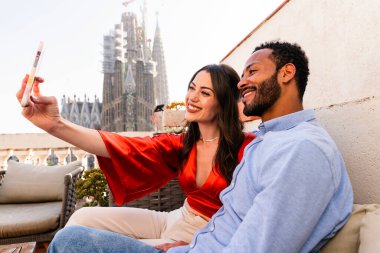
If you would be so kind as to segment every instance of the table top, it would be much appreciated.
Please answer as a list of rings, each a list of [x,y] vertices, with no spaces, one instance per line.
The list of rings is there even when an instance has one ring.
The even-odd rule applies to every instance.
[[[26,243],[14,244],[4,245],[0,245],[0,252],[3,253],[33,253],[35,248],[36,242],[28,242]]]

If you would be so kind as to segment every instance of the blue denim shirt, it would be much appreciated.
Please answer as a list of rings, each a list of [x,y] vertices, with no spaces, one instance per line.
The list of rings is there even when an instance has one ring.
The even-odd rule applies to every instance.
[[[334,142],[324,129],[318,125],[313,110],[305,110],[274,119],[260,124],[257,137],[245,148],[244,157],[235,170],[231,184],[219,194],[223,205],[210,221],[205,228],[198,231],[189,245],[169,249],[169,253],[185,252],[226,253],[235,252],[240,253],[315,252],[344,225],[351,213],[353,204],[353,192],[342,157]]]

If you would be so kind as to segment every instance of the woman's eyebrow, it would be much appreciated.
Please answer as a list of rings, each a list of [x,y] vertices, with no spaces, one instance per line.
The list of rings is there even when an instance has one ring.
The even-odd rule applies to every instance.
[[[215,93],[213,89],[209,87],[205,86],[200,86],[201,89],[207,89],[213,92],[214,93]],[[197,86],[197,84],[192,81],[191,84],[194,84],[192,85]]]

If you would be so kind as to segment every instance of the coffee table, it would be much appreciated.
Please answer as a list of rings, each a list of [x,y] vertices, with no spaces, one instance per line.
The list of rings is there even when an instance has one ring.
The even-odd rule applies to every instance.
[[[28,242],[26,243],[14,244],[4,245],[0,245],[0,252],[3,253],[33,253],[35,248],[36,242]]]

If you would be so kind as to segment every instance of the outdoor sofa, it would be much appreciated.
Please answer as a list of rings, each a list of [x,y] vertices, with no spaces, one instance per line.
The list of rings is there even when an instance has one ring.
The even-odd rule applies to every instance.
[[[50,241],[54,236],[57,231],[63,228],[69,218],[75,209],[76,199],[73,185],[81,176],[83,169],[79,161],[73,162],[66,165],[52,166],[39,166],[20,163],[13,161],[9,161],[7,171],[0,174],[0,245],[28,242],[41,242]]]

